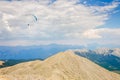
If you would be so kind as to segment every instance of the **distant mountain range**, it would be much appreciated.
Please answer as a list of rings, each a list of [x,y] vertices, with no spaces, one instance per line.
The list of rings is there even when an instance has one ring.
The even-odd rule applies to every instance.
[[[6,78],[14,80],[120,80],[120,75],[117,74],[109,71],[101,67],[87,59],[83,57],[77,55],[72,51],[67,51],[65,52],[61,52],[55,55],[50,57],[43,61],[38,60],[34,61],[27,62],[19,64],[18,64],[14,66],[9,67],[0,69],[0,74],[3,78],[7,77]]]
[[[46,45],[34,46],[14,46],[16,47],[8,46],[0,46],[0,60],[10,60],[10,59],[14,60],[27,59],[25,60],[32,59],[43,59],[48,58],[48,57],[53,55],[61,51],[64,51],[70,49],[80,49],[85,47],[83,46],[79,46],[65,45],[51,44],[50,45]]]
[[[110,48],[98,48],[100,49],[92,50],[84,49],[74,50],[74,52],[78,55],[86,58],[96,63],[105,68],[109,70],[119,70],[120,72],[120,48],[108,49]]]
[[[0,46],[0,60],[8,60],[12,59],[12,60],[27,59],[25,60],[32,59],[44,59],[48,58],[48,57],[53,55],[61,51],[72,50],[76,50],[76,48],[79,52],[79,50],[83,52],[81,53],[85,53],[87,50],[87,53],[93,53],[105,55],[113,55],[119,57],[120,57],[120,48],[112,48],[114,49],[106,48],[100,48],[92,50],[88,49],[84,49],[86,48],[84,46],[68,45],[63,45],[53,44],[51,44],[49,45],[32,46]]]

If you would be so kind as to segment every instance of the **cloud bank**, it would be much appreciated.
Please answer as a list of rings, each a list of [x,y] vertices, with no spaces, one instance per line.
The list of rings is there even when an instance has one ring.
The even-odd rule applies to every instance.
[[[66,44],[64,43],[71,44],[80,44],[99,43],[102,41],[106,41],[104,43],[108,42],[110,38],[111,39],[110,44],[117,40],[115,39],[120,40],[120,38],[118,38],[120,29],[100,28],[102,26],[106,24],[106,20],[109,20],[109,15],[111,15],[113,11],[119,4],[120,3],[114,2],[113,2],[104,6],[88,6],[85,4],[80,4],[82,3],[77,4],[78,0],[57,0],[53,2],[53,0],[41,0],[31,1],[23,0],[21,1],[14,1],[10,2],[6,1],[1,1],[0,4],[0,44],[3,45],[19,45],[23,44],[25,45],[32,44],[36,44],[57,43]]]

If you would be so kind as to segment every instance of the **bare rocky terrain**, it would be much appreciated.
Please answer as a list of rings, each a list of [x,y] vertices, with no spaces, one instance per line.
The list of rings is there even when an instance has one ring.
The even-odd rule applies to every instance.
[[[109,71],[101,67],[87,59],[83,57],[77,55],[72,52],[74,51],[68,51],[64,52],[61,52],[55,55],[50,57],[47,59],[43,61],[38,60],[34,61],[27,62],[18,64],[10,67],[2,68],[0,70],[0,76],[5,78],[7,79],[3,79],[1,78],[0,80],[2,79],[3,80],[120,80],[120,75]]]

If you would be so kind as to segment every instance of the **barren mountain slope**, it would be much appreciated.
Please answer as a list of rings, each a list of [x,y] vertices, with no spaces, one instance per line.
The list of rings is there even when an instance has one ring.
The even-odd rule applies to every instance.
[[[43,61],[35,61],[23,63],[10,67],[1,69],[0,72],[1,75],[5,75],[13,80],[16,78],[18,80],[49,80],[120,80],[120,76],[118,74],[108,71],[94,63],[85,58],[79,56],[74,54],[72,51],[65,51],[67,52],[62,52],[55,55]]]

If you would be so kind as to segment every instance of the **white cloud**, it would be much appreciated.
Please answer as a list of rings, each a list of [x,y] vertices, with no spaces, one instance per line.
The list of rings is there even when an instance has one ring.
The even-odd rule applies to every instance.
[[[92,30],[88,30],[83,33],[83,35],[85,38],[94,39],[98,38],[102,38],[103,37],[99,35],[97,30],[91,29]]]
[[[39,2],[30,1],[16,2],[18,1],[9,2],[1,1],[0,4],[0,26],[0,39],[5,41],[12,40],[26,41],[33,40],[42,40],[46,41],[51,40],[51,42],[55,40],[61,40],[65,41],[68,39],[73,39],[71,38],[78,39],[82,39],[80,40],[89,39],[98,39],[103,37],[105,35],[101,35],[98,28],[98,30],[94,29],[105,24],[105,21],[108,20],[109,12],[111,11],[118,6],[118,5],[119,4],[114,2],[108,5],[104,6],[87,6],[83,4],[76,4],[74,3],[78,1],[76,0],[58,0],[51,4],[49,4],[50,2],[50,0],[38,0]],[[38,17],[36,22],[34,16]],[[100,29],[100,31],[102,31],[103,32],[105,30]]]
[[[120,28],[115,29],[105,28],[100,28],[102,29],[98,29],[99,34],[102,36],[102,37],[108,39],[106,38],[111,39],[119,39],[120,33]]]
[[[119,2],[115,2],[113,1],[112,3],[102,7],[100,6],[91,6],[92,9],[93,7],[93,11],[96,11],[101,13],[105,13],[109,11],[110,11],[116,7],[120,4]]]
[[[83,34],[84,37],[92,39],[105,38],[107,38],[104,40],[108,39],[112,39],[110,38],[115,39],[120,37],[117,36],[120,36],[120,28],[115,29],[105,28],[100,28],[98,29],[93,29],[85,31]]]

